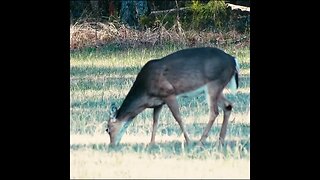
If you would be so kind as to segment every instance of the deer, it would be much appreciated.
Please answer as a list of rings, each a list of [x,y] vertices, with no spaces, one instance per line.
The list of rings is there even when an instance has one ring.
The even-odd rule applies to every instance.
[[[171,112],[174,118],[180,127],[185,139],[186,144],[190,144],[190,139],[180,113],[177,98],[184,95],[204,89],[206,93],[207,100],[209,108],[209,121],[205,128],[203,133],[198,143],[203,144],[206,139],[211,128],[216,118],[219,115],[218,106],[223,110],[223,120],[219,136],[219,142],[224,143],[228,122],[233,106],[231,102],[224,97],[223,91],[228,84],[234,95],[239,83],[239,64],[237,59],[218,48],[212,47],[200,47],[196,48],[189,48],[177,51],[162,58],[150,60],[142,67],[126,97],[118,109],[113,102],[110,108],[110,116],[107,125],[106,131],[109,135],[110,139],[110,145],[116,145],[120,143],[122,137],[129,125],[137,115],[147,108],[153,108],[153,123],[150,144],[155,144],[155,138],[158,125],[159,115],[165,103]]]

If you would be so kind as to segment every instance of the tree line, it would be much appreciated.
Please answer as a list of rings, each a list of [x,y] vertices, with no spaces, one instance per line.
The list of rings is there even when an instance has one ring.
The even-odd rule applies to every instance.
[[[145,20],[148,16],[163,12],[171,12],[164,10],[177,9],[177,11],[171,11],[179,15],[179,9],[182,9],[196,3],[206,4],[213,0],[101,0],[80,1],[70,0],[70,18],[71,24],[83,18],[89,18],[96,21],[100,21],[114,19],[119,19],[123,23],[133,27],[139,26],[144,22],[149,20]],[[227,0],[223,2],[234,3],[232,4],[248,5],[250,4],[250,0]],[[224,1],[222,0],[214,0],[215,1]],[[141,21],[142,18],[146,21]]]

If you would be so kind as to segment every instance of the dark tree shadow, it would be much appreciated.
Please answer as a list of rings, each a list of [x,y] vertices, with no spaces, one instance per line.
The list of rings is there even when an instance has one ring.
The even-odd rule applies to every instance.
[[[140,143],[131,144],[133,143],[122,143],[118,145],[113,146],[106,143],[94,144],[71,144],[69,148],[73,151],[83,149],[88,149],[96,151],[111,152],[124,153],[128,152],[143,153],[151,154],[174,155],[180,155],[182,154],[195,156],[193,155],[197,154],[201,156],[196,156],[196,158],[200,158],[203,153],[221,153],[224,155],[231,154],[235,154],[244,156],[248,156],[250,149],[250,140],[226,140],[223,146],[218,142],[204,142],[203,146],[199,146],[197,141],[193,141],[188,145],[183,142],[179,141],[171,141],[160,143],[156,143],[152,145],[148,144]]]

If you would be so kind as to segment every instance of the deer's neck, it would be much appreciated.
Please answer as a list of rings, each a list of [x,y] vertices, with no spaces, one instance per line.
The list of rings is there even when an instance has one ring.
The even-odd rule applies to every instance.
[[[116,118],[117,119],[121,121],[126,121],[133,118],[146,108],[145,105],[145,98],[146,98],[143,92],[135,89],[136,88],[132,88],[126,97],[122,104],[117,113]]]

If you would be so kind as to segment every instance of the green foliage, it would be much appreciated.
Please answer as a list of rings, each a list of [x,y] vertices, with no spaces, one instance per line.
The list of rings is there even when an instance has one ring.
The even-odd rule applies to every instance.
[[[191,5],[190,6],[192,11],[193,21],[193,25],[192,23],[193,28],[198,29],[202,29],[206,27],[212,29],[221,29],[225,23],[227,18],[227,6],[225,2],[223,1],[210,0],[208,3],[204,4],[199,2],[199,0],[193,0]]]
[[[176,14],[172,13],[173,14],[165,14],[154,16],[141,16],[139,19],[139,24],[143,27],[149,27],[153,28],[156,27],[160,27],[162,26],[166,28],[167,29],[171,28],[176,22],[177,21]]]
[[[162,16],[141,16],[139,19],[139,23],[141,27],[147,28],[149,27],[153,28],[155,27],[159,27],[161,26],[163,21]],[[166,19],[165,22],[169,22],[171,20]]]

